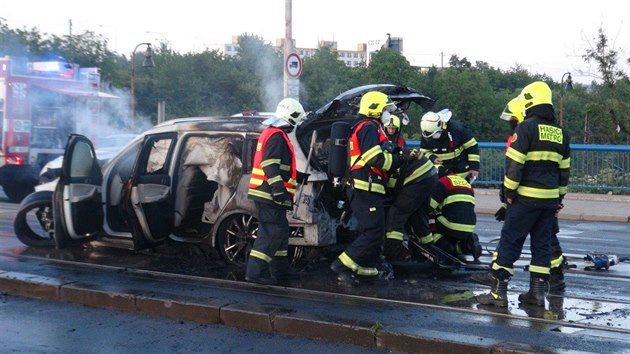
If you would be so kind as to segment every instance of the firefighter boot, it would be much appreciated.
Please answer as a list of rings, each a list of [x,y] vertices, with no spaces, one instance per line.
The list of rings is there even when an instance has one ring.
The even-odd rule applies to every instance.
[[[492,288],[489,293],[476,296],[476,299],[480,304],[485,305],[501,307],[508,307],[507,288],[509,280],[509,277],[505,277],[504,279],[500,279],[496,272],[489,272],[489,276],[492,280]]]
[[[342,285],[352,287],[359,285],[360,283],[358,279],[351,269],[347,267],[337,258],[333,262],[330,267],[331,270],[336,273],[337,277],[337,281]]]
[[[470,278],[473,281],[479,284],[480,284],[492,287],[494,283],[494,276],[493,276],[491,271],[487,271],[489,272],[481,272],[473,274]]]
[[[276,279],[272,278],[271,276],[269,263],[261,259],[254,257],[250,256],[248,260],[245,278],[246,281],[266,285],[273,285],[277,283]]]
[[[281,256],[279,257],[275,257],[270,264],[270,272],[272,277],[279,281],[283,281],[292,280],[299,278],[299,273],[290,266],[287,256]]]
[[[548,292],[560,292],[565,290],[564,272],[568,267],[568,263],[565,257],[563,257],[563,261],[561,263],[558,267],[552,267],[550,271],[549,283],[549,287]]]
[[[521,303],[534,305],[541,306],[545,306],[545,292],[548,287],[548,283],[547,279],[539,275],[530,274],[530,286],[529,291],[523,294],[520,294],[518,298]]]
[[[471,253],[475,261],[479,259],[482,254],[482,247],[479,240],[478,236],[476,233],[472,233],[472,236],[468,243],[469,244],[468,246]]]

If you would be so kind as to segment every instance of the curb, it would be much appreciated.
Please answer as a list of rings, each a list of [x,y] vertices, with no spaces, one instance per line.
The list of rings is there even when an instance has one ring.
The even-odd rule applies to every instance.
[[[508,343],[492,338],[486,338],[468,334],[439,332],[416,327],[384,326],[377,322],[345,318],[329,315],[267,305],[234,302],[227,300],[211,299],[163,293],[155,293],[140,289],[128,292],[107,291],[98,289],[96,285],[11,271],[0,271],[0,291],[23,297],[70,302],[88,306],[182,319],[202,324],[221,324],[226,326],[268,333],[319,339],[393,351],[417,352],[420,347],[422,351],[439,352],[496,353],[528,353],[541,352],[544,348],[516,343]]]

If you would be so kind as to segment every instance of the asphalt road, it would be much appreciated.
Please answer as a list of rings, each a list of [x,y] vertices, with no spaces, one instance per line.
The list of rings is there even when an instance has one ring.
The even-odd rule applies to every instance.
[[[625,255],[630,254],[630,223],[618,223],[561,221],[561,232],[559,236],[565,253],[576,266],[567,275],[568,288],[564,296],[554,299],[560,301],[560,320],[603,327],[630,328],[628,304],[630,304],[630,264],[616,265],[607,271],[593,272],[585,271],[583,258],[586,253],[593,251],[610,254]],[[189,254],[182,258],[172,254],[165,256],[153,253],[133,253],[128,251],[97,247],[86,247],[64,251],[33,249],[23,246],[13,235],[11,222],[17,206],[0,197],[0,253],[112,265],[133,269],[144,269],[223,279],[242,280],[242,273],[218,263],[208,263],[208,259],[194,257]],[[468,281],[466,273],[442,275],[402,274],[385,286],[373,286],[350,290],[338,288],[326,270],[329,260],[322,260],[321,264],[310,269],[297,280],[291,283],[292,287],[365,296],[435,305],[443,305],[446,298],[463,294],[477,294],[487,290]],[[484,246],[490,251],[495,247],[494,241],[499,237],[501,224],[486,216],[479,216],[477,231]],[[527,244],[515,276],[510,285],[511,291],[523,291],[527,289],[528,274],[520,268],[527,264],[529,248]],[[511,294],[509,314],[525,318],[546,316],[542,314],[531,313],[517,306],[516,294]],[[474,303],[465,299],[448,305],[457,308],[462,308],[487,313]],[[489,263],[489,254],[485,254],[482,261]],[[18,270],[21,265],[18,261],[11,266]],[[227,351],[242,351],[235,348]],[[132,321],[142,320],[142,316]]]

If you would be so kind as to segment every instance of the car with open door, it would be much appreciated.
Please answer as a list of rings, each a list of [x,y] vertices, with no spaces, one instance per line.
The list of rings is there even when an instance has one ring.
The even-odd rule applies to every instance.
[[[60,179],[53,196],[54,233],[55,244],[60,248],[95,240],[136,250],[152,247],[169,239],[183,242],[208,244],[216,248],[228,263],[244,265],[257,231],[256,210],[253,202],[246,197],[258,136],[265,127],[262,123],[269,116],[252,114],[236,116],[184,118],[166,121],[145,132],[102,166],[98,164],[92,143],[82,135],[71,135],[68,140],[63,160]],[[317,111],[311,112],[289,136],[294,145],[298,170],[310,174],[307,184],[298,185],[294,208],[288,216],[292,232],[289,242],[298,256],[305,247],[337,244],[337,236],[342,228],[343,193],[334,186],[328,174],[328,155],[331,144],[331,125],[338,121],[351,121],[356,118],[360,99],[365,92],[376,90],[386,93],[398,106],[402,116],[412,101],[424,108],[431,107],[433,100],[413,89],[394,85],[367,85],[345,92]]]

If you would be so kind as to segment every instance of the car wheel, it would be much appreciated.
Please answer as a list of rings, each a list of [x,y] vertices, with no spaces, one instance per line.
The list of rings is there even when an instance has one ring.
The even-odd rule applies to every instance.
[[[14,183],[10,183],[3,186],[4,192],[11,201],[16,203],[20,202],[28,195],[34,191],[33,186],[27,186]]]
[[[54,232],[54,222],[52,208],[52,192],[38,192],[30,195],[23,200],[16,215],[14,222],[14,230],[17,237],[24,244],[31,247],[50,247],[54,246],[54,240],[52,236]]]
[[[247,262],[247,258],[255,240],[258,227],[257,219],[253,215],[239,213],[227,217],[221,224],[218,231],[216,244],[219,251],[224,260],[231,264],[241,267],[245,267]]]

